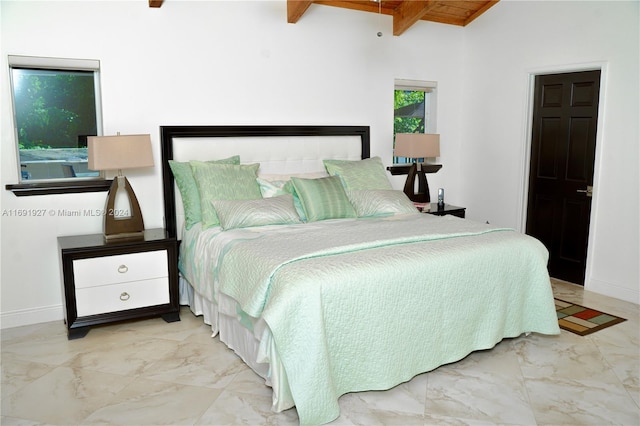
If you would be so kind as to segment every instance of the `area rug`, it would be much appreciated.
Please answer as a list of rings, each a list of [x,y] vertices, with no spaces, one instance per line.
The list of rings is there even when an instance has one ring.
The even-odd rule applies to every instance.
[[[571,303],[556,298],[555,303],[559,326],[563,329],[582,336],[590,334],[626,320],[626,319]]]

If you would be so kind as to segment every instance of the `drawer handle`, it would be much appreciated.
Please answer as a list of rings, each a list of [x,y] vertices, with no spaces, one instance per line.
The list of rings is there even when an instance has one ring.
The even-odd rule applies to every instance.
[[[128,267],[127,266],[123,264],[118,267],[118,272],[121,273],[126,273],[128,271]]]
[[[120,296],[120,300],[122,301],[126,301],[129,300],[130,296],[127,292],[122,292]]]

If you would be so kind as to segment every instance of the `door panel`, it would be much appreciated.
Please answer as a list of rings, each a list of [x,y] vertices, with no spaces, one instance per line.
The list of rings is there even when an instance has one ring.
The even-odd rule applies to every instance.
[[[590,141],[591,132],[590,131],[593,122],[591,118],[581,117],[572,117],[570,125],[570,137],[568,149],[567,172],[567,179],[581,183],[589,180],[592,174],[593,162],[589,163],[591,157],[588,153],[592,147]]]
[[[544,118],[542,122],[541,134],[537,167],[537,177],[540,179],[551,179],[556,180],[558,177],[558,148],[561,142],[558,139],[561,131],[560,120],[556,118]]]
[[[591,194],[585,190],[593,185],[593,175],[600,76],[600,71],[542,75],[536,77],[534,100],[534,109],[526,232],[542,241],[550,252],[549,268],[551,276],[579,284],[584,283],[591,202]]]

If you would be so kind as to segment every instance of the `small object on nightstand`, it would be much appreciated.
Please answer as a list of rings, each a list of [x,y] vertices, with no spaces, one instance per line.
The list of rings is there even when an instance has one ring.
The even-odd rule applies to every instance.
[[[444,190],[443,188],[439,188],[438,191],[438,208],[440,209],[444,207]]]
[[[120,321],[160,315],[167,322],[179,321],[178,277],[177,262],[177,240],[169,237],[164,229],[145,230],[141,240],[123,240],[106,242],[102,234],[58,237],[62,271],[64,311],[69,340],[84,337],[91,326]]]
[[[465,218],[465,214],[466,208],[452,205],[448,204],[444,204],[440,207],[438,203],[431,203],[430,207],[430,211],[426,212],[433,215],[440,216],[450,215],[462,218]]]

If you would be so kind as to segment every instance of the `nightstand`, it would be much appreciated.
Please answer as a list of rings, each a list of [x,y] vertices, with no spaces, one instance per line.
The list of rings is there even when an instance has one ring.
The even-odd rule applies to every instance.
[[[159,315],[167,322],[179,321],[178,277],[177,262],[177,242],[175,238],[170,238],[164,229],[145,230],[143,239],[104,242],[103,234],[58,237],[58,244],[60,251],[65,318],[69,339],[85,337],[91,326],[96,325]]]
[[[466,208],[464,207],[460,207],[448,204],[445,203],[443,207],[439,207],[437,203],[430,203],[430,210],[427,212],[423,212],[426,213],[439,216],[450,215],[456,216],[461,218],[465,218],[465,214]]]

